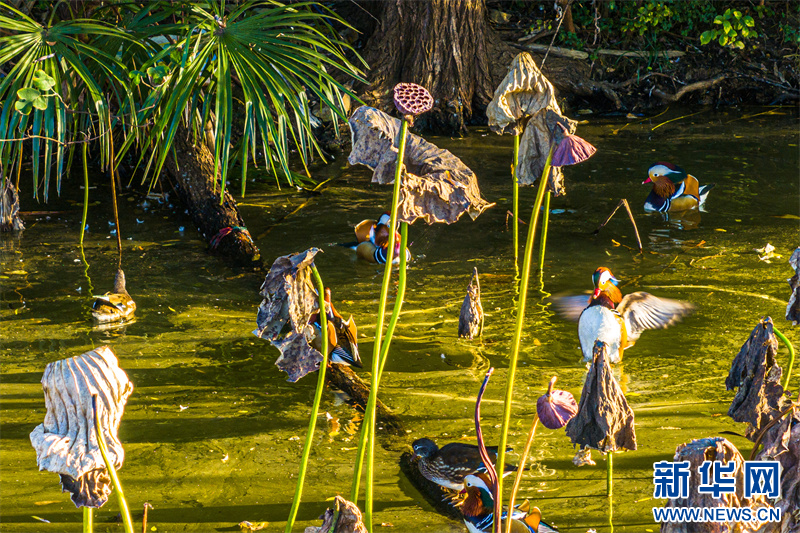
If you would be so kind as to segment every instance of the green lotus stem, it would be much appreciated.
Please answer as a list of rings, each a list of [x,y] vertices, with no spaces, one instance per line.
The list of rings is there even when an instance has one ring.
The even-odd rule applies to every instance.
[[[613,452],[609,451],[606,455],[606,466],[607,488],[607,497],[611,498],[613,493]]]
[[[521,455],[517,470],[508,505],[508,509],[513,509],[515,504],[516,496],[520,487],[523,474],[530,449],[535,436],[537,426],[539,421],[538,414],[533,416],[534,418],[526,442],[524,449]],[[512,521],[507,519],[505,533],[511,533]]]
[[[397,294],[395,303],[380,354],[380,367],[378,373],[378,382],[381,381],[384,368],[386,361],[389,348],[402,306],[406,287],[406,279],[407,256],[406,252],[407,244],[407,223],[401,223],[401,238],[399,251],[400,255],[399,274]],[[351,491],[351,501],[355,502],[358,495],[360,480],[363,467],[364,447],[366,443],[366,439],[362,431],[362,436],[360,437],[355,470]],[[367,421],[366,414],[362,424],[371,424],[371,417]]]
[[[80,245],[83,246],[84,235],[87,221],[88,210],[89,192],[88,170],[87,153],[87,143],[85,141],[82,146],[83,165],[84,187],[84,196],[82,220],[80,234]],[[120,231],[118,227],[116,231]]]
[[[513,235],[514,257],[515,270],[518,271],[519,241],[519,227],[518,223],[519,215],[519,186],[517,174],[520,141],[521,133],[514,136],[512,171],[513,189]]]
[[[544,263],[545,252],[548,230],[549,225],[550,203],[551,194],[548,190],[545,194],[544,203],[542,226],[540,238],[539,259],[539,271],[542,272]]]
[[[795,353],[794,349],[792,345],[786,337],[773,325],[773,331],[778,338],[785,344],[789,351],[790,355],[785,381],[783,387],[785,391],[788,387],[790,380],[792,371],[795,357]]]
[[[118,475],[112,462],[109,458],[103,436],[101,430],[99,411],[97,407],[97,397],[95,394],[92,399],[94,414],[96,440],[110,477],[114,489],[116,493],[121,514],[125,533],[134,533],[132,520],[128,505]]]
[[[373,493],[374,442],[375,413],[379,383],[380,363],[382,349],[383,329],[388,292],[390,283],[395,244],[399,198],[401,186],[401,172],[404,156],[408,126],[408,122],[403,118],[401,125],[396,163],[390,222],[389,241],[380,298],[373,351],[372,371],[369,396],[362,425],[356,471],[356,475],[360,474],[361,455],[363,455],[362,442],[366,452],[366,472],[364,518],[364,523],[368,531],[372,532]],[[352,491],[357,494],[358,479],[354,479]]]
[[[308,462],[313,440],[320,403],[325,384],[325,377],[328,360],[328,353],[327,316],[324,297],[325,292],[323,283],[316,266],[312,264],[311,269],[316,283],[319,300],[319,312],[321,331],[321,345],[323,359],[319,368],[317,385],[310,418],[308,430],[302,454],[299,473],[292,505],[285,529],[285,533],[290,533],[295,521],[301,500]]]
[[[83,526],[82,533],[93,533],[93,508],[84,506],[83,509]]]
[[[510,424],[513,389],[523,327],[530,272],[533,253],[533,244],[551,165],[553,150],[553,145],[551,145],[543,170],[535,202],[532,210],[524,255],[522,273],[512,352],[509,363],[507,382],[504,400],[503,421],[497,455],[496,467],[498,472],[504,472],[506,449]],[[502,486],[503,480],[502,476],[498,476],[498,499],[502,499]]]

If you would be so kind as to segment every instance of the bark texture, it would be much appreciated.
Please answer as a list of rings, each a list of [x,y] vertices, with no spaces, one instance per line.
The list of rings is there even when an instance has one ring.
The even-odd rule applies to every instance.
[[[377,5],[379,24],[366,44],[366,59],[370,66],[370,85],[365,96],[369,104],[382,109],[392,109],[391,89],[398,82],[413,82],[425,87],[431,94],[435,101],[433,110],[417,119],[417,123],[422,129],[451,133],[465,133],[465,124],[477,114],[480,118],[492,97],[495,84],[493,69],[496,63],[507,65],[513,56],[486,22],[486,8],[484,0],[426,0],[412,1],[387,0]]]
[[[178,131],[173,145],[175,157],[167,157],[165,167],[168,175],[181,201],[187,208],[193,222],[210,246],[213,253],[226,257],[236,266],[261,269],[260,252],[247,231],[235,201],[226,189],[222,204],[219,197],[221,178],[214,171],[214,156],[203,142],[195,146],[190,135],[185,129]]]

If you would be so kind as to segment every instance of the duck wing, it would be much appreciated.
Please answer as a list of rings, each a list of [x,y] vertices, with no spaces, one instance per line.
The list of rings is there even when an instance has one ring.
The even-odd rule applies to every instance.
[[[645,329],[661,329],[666,328],[678,321],[684,316],[688,315],[694,308],[692,304],[688,302],[657,297],[645,292],[635,292],[625,296],[617,307],[617,311],[622,315],[626,323],[629,343],[634,343]]]
[[[586,309],[589,304],[591,299],[591,295],[584,294],[582,295],[558,296],[553,297],[552,300],[556,311],[564,319],[575,322],[579,321],[581,313]]]

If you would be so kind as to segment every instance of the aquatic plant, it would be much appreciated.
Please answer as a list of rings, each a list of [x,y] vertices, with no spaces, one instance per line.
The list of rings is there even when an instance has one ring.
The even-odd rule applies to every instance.
[[[537,400],[537,415],[544,426],[551,430],[560,429],[566,425],[578,412],[578,407],[571,393],[553,388],[558,377],[554,376],[549,383],[547,393]]]
[[[483,307],[481,302],[480,285],[477,268],[475,267],[461,308],[459,318],[458,335],[471,340],[476,336],[481,335],[483,330],[484,314]]]
[[[608,348],[604,342],[596,341],[593,351],[593,360],[583,387],[577,413],[566,425],[566,432],[573,444],[581,446],[578,457],[590,448],[596,449],[606,454],[607,480],[607,496],[612,496],[613,488],[613,453],[619,450],[637,450],[637,445],[634,424],[634,414],[628,403],[620,386],[612,374],[607,352]],[[578,459],[587,462],[584,456]]]
[[[486,473],[490,481],[489,488],[493,493],[494,510],[493,533],[500,533],[501,529],[502,505],[500,496],[501,492],[499,481],[502,477],[497,475],[498,469],[492,461],[485,444],[482,430],[480,414],[480,408],[483,397],[490,378],[494,371],[494,368],[489,368],[480,387],[476,400],[474,419],[476,432],[476,436],[482,461],[486,468]],[[504,471],[500,465],[500,471]],[[504,449],[505,444],[501,444]],[[520,467],[519,472],[523,471]]]
[[[127,533],[132,533],[131,519],[116,471],[124,462],[124,450],[117,434],[126,402],[133,389],[133,385],[119,365],[113,350],[106,345],[78,356],[53,362],[46,366],[42,380],[47,410],[44,421],[31,432],[30,441],[37,453],[38,469],[59,473],[63,490],[71,493],[71,498],[76,507],[84,507],[84,531],[90,530],[92,521],[92,509],[104,506],[113,488],[117,488],[117,494]]]

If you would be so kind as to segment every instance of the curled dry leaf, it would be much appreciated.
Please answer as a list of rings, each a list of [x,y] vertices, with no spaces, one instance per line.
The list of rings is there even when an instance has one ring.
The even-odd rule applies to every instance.
[[[781,509],[782,521],[765,525],[758,533],[795,533],[800,531],[800,483],[800,409],[793,407],[792,412],[786,415],[779,424],[768,431],[764,439],[764,449],[756,456],[756,460],[778,460],[781,464],[781,498],[773,503],[774,507]]]
[[[773,332],[772,320],[768,317],[759,322],[734,359],[728,376],[725,382],[727,390],[739,388],[727,413],[736,421],[748,423],[747,438],[755,439],[760,430],[777,417],[788,404],[783,395],[784,391],[780,383],[782,370],[776,361],[778,342]]]
[[[557,378],[555,376],[549,381],[548,392],[537,400],[537,415],[544,426],[551,430],[560,429],[566,425],[578,412],[578,407],[572,394],[566,391],[555,389],[553,388]]]
[[[762,495],[745,498],[743,494],[745,485],[744,474],[744,459],[732,443],[721,437],[696,439],[689,443],[678,446],[674,458],[675,462],[690,461],[689,498],[671,498],[664,507],[691,507],[716,508],[721,507],[736,508],[749,507],[754,509],[767,506],[767,502]],[[700,467],[706,460],[719,461],[726,465],[731,461],[735,463],[736,493],[722,493],[719,498],[714,498],[712,494],[699,492],[697,488],[701,483]],[[664,522],[661,526],[661,533],[751,533],[759,529],[745,522]],[[713,465],[709,475],[713,477]]]
[[[786,310],[786,319],[790,321],[796,326],[800,321],[800,247],[798,247],[790,257],[789,262],[795,272],[791,278],[787,280],[792,291],[788,303]]]
[[[401,194],[398,217],[400,221],[412,224],[419,218],[430,224],[438,222],[453,223],[466,212],[473,220],[487,208],[493,205],[485,201],[481,196],[476,175],[458,158],[450,152],[440,148],[413,134],[408,134],[405,149]],[[372,183],[393,184],[400,126],[400,121],[374,108],[361,106],[348,121],[352,137],[352,150],[348,158],[350,165],[362,164],[373,170]]]
[[[634,425],[634,414],[627,402],[622,390],[613,375],[608,361],[606,344],[597,340],[593,350],[594,357],[582,391],[577,415],[567,423],[566,432],[573,444],[597,449],[603,452],[614,452],[618,450],[636,450],[637,446]]]
[[[476,336],[480,335],[483,329],[484,313],[481,301],[480,287],[477,268],[474,268],[473,276],[467,288],[467,293],[462,304],[460,312],[458,331],[459,337],[467,338],[471,340]]]
[[[555,96],[555,91],[552,85],[539,69],[530,54],[524,52],[515,57],[506,76],[495,91],[493,98],[486,110],[490,128],[497,133],[521,134],[519,156],[516,169],[519,185],[534,185],[542,174],[551,143],[560,141],[563,134],[561,126],[569,133],[574,133],[577,123],[563,116]],[[562,170],[557,165],[550,170],[548,188],[555,196],[565,195]]]
[[[13,184],[11,179],[2,180],[2,169],[0,169],[0,181],[4,182],[2,188],[0,188],[0,231],[4,232],[9,231],[18,231],[24,229],[24,225],[19,215],[19,199],[17,191]]]
[[[311,248],[303,252],[291,254],[277,258],[271,267],[262,285],[260,294],[263,298],[257,313],[257,328],[254,332],[259,338],[275,339],[288,322],[293,332],[300,333],[308,323],[309,319],[318,307],[318,297],[312,283],[310,267],[313,263],[315,255],[319,252],[319,248]]]
[[[334,501],[334,509],[326,509],[325,513],[320,517],[324,523],[319,527],[307,527],[303,533],[368,533],[366,528],[363,523],[361,512],[355,504],[337,495]]]
[[[323,358],[322,354],[310,345],[314,336],[314,332],[312,326],[307,326],[299,333],[292,332],[280,339],[275,339],[270,342],[282,353],[275,363],[278,368],[288,374],[288,381],[295,382],[306,375],[318,370]]]
[[[64,491],[69,491],[73,502],[78,506],[99,508],[106,502],[111,491],[110,480],[96,439],[92,396],[97,395],[101,429],[110,459],[118,470],[124,462],[124,451],[117,434],[127,399],[134,387],[119,365],[113,350],[106,345],[78,356],[50,363],[46,366],[42,380],[47,411],[43,423],[37,426],[29,436],[36,453],[39,469],[60,474]]]

